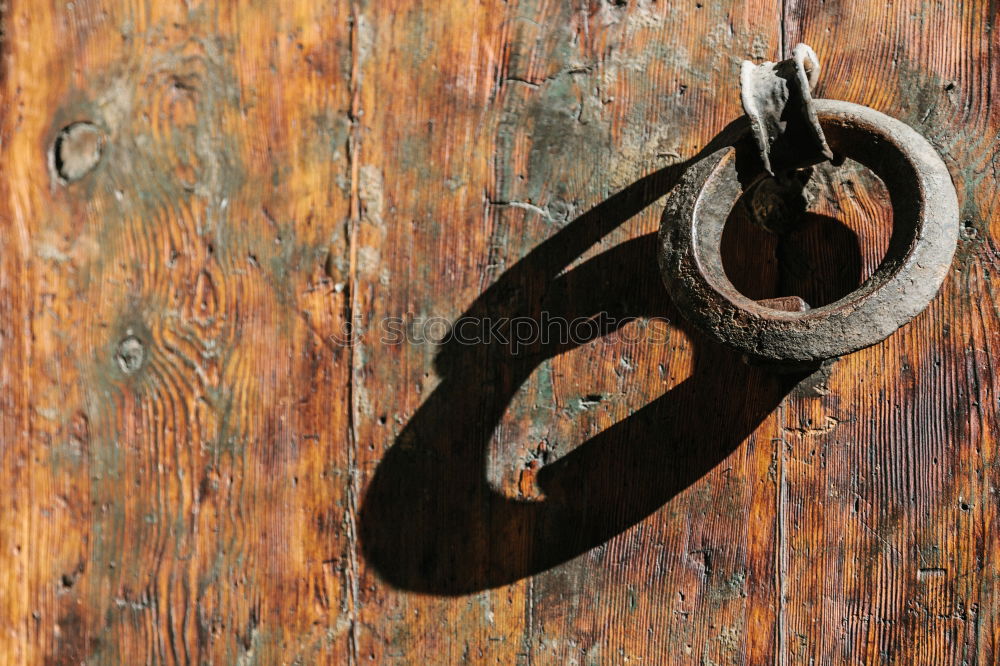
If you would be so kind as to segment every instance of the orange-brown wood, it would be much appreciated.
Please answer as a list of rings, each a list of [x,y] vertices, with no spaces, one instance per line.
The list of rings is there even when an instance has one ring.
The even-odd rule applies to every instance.
[[[529,0],[345,2],[8,2],[2,8],[0,108],[0,471],[0,663],[746,663],[994,663],[997,658],[996,378],[997,312],[993,291],[997,128],[992,4],[848,1]],[[943,294],[904,331],[804,382],[747,365],[684,325],[660,282],[654,249],[663,197],[710,139],[739,114],[738,63],[779,58],[800,40],[813,45],[824,66],[817,95],[866,104],[909,122],[935,144],[953,172],[963,209],[960,252]],[[816,172],[813,205],[802,229],[779,243],[735,210],[723,242],[732,282],[755,299],[798,294],[814,305],[835,300],[870,274],[885,250],[891,218],[881,181],[851,162]],[[510,344],[503,319],[526,328],[577,321],[573,337]],[[94,135],[62,131],[81,121],[96,127],[101,153],[93,164]],[[466,345],[447,333],[470,331],[493,338]]]
[[[839,361],[819,395],[790,398],[783,411],[784,445],[780,465],[786,499],[780,519],[785,538],[779,545],[785,559],[783,618],[785,651],[792,662],[960,664],[990,664],[998,661],[996,605],[997,589],[997,379],[993,367],[1000,331],[991,276],[996,270],[996,148],[1000,119],[992,93],[996,80],[996,7],[988,3],[941,3],[789,2],[786,15],[787,43],[806,41],[822,54],[827,64],[817,94],[862,103],[904,120],[928,138],[946,160],[959,193],[962,234],[951,274],[941,294],[921,316],[884,343]],[[891,216],[877,185],[855,179],[828,198],[842,220],[853,220],[863,248],[890,226]]]
[[[350,157],[350,14],[345,7],[219,3],[10,3],[4,12],[3,169],[4,399],[4,466],[1,629],[6,663],[237,663],[329,658],[349,652],[356,566],[350,516],[354,510],[348,400],[350,354],[330,341],[345,319],[349,281]],[[77,121],[93,122],[104,135],[103,156],[95,169],[65,186],[54,177],[48,154],[60,128]]]

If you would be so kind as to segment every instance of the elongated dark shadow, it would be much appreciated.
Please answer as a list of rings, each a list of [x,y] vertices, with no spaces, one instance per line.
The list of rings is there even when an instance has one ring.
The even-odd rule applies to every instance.
[[[384,580],[398,588],[442,595],[458,595],[503,585],[550,568],[583,553],[638,523],[708,472],[737,447],[781,401],[795,380],[744,365],[734,355],[694,335],[694,373],[676,387],[539,471],[537,479],[546,499],[527,503],[498,494],[486,480],[488,449],[493,432],[517,390],[542,361],[588,341],[539,343],[514,355],[509,344],[443,344],[434,361],[441,381],[409,421],[378,466],[364,494],[358,521],[363,556]],[[598,240],[670,190],[690,164],[725,144],[726,132],[692,160],[649,175],[574,220],[501,275],[466,311],[463,317],[540,317],[541,312],[570,320],[605,312],[618,322],[629,317],[663,317],[680,324],[658,275],[655,234],[639,237],[611,249],[562,274],[564,269]]]

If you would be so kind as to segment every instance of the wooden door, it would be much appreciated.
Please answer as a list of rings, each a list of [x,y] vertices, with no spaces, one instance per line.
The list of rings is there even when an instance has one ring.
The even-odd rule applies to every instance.
[[[1000,66],[994,3],[903,0],[483,0],[393,1],[7,0],[2,6],[0,236],[0,662],[14,664],[518,663],[523,664],[992,664],[997,662],[998,302],[995,296]],[[740,60],[778,59],[800,40],[813,46],[824,65],[816,95],[864,104],[908,122],[941,151],[960,193],[962,238],[942,295],[907,328],[800,384],[743,363],[684,326],[661,284],[653,248],[664,196],[707,142],[739,114]],[[823,170],[806,235],[784,250],[735,215],[725,252],[734,281],[757,298],[794,286],[826,301],[855,286],[879,263],[891,217],[884,188],[864,168]],[[577,324],[572,336],[512,344],[503,319],[529,329],[546,318]],[[462,321],[477,343],[449,336]]]

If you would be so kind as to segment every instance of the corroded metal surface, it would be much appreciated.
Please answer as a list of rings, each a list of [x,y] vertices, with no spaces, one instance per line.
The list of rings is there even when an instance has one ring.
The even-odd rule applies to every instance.
[[[807,363],[837,357],[880,342],[923,310],[935,296],[951,264],[958,237],[958,206],[954,187],[945,165],[929,143],[906,124],[866,107],[842,101],[814,100],[817,115],[835,151],[861,162],[881,178],[888,188],[893,208],[894,232],[882,264],[860,288],[832,304],[802,312],[786,312],[752,300],[737,291],[725,274],[719,250],[724,224],[739,196],[767,174],[757,158],[747,159],[749,123],[736,128],[728,144],[691,168],[670,197],[661,222],[659,259],[663,278],[677,306],[693,324],[714,339],[753,358],[781,363]]]

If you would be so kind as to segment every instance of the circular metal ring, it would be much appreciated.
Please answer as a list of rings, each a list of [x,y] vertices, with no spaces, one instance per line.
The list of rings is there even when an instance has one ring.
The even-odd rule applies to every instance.
[[[921,312],[936,295],[950,267],[958,239],[958,202],[948,170],[932,146],[910,126],[870,108],[842,101],[814,99],[815,111],[834,153],[854,159],[872,170],[886,185],[892,204],[893,228],[886,257],[862,286],[834,303],[802,312],[788,312],[767,307],[739,293],[725,274],[720,253],[721,237],[727,218],[741,194],[763,175],[759,160],[740,157],[754,151],[735,148],[748,137],[749,125],[740,125],[726,145],[689,168],[670,196],[661,221],[659,263],[665,284],[683,315],[708,336],[753,358],[780,363],[807,363],[830,359],[876,344]]]

